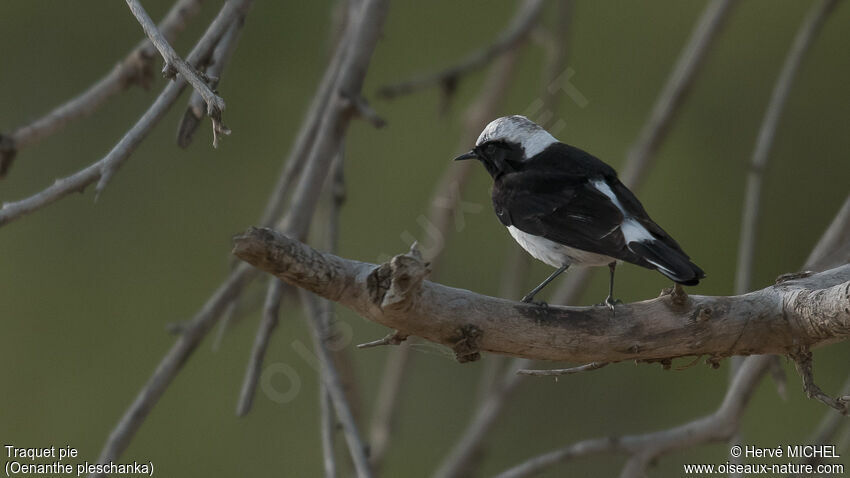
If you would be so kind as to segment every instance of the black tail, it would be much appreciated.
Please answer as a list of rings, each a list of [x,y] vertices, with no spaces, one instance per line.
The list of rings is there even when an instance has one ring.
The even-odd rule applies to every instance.
[[[664,275],[677,283],[690,286],[697,285],[700,279],[705,277],[704,271],[690,261],[689,257],[680,249],[674,248],[657,239],[650,241],[630,242],[626,247],[648,263],[646,266],[657,270]]]

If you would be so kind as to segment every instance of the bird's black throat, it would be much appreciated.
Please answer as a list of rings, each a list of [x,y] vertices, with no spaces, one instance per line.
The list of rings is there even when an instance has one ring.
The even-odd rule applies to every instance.
[[[494,180],[507,173],[514,172],[519,169],[524,158],[524,150],[519,144],[502,141],[494,141],[482,144],[478,146],[473,150],[478,160],[481,161],[487,171]]]

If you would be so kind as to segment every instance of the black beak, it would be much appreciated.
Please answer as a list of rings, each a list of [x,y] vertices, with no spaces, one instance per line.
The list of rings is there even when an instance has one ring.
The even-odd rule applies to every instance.
[[[454,161],[466,160],[471,159],[478,158],[478,155],[474,149],[468,152],[461,155],[455,158]]]

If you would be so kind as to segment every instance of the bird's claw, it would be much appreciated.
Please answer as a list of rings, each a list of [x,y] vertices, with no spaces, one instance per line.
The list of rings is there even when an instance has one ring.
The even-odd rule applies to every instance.
[[[620,300],[612,298],[614,297],[608,296],[604,301],[598,304],[595,305],[599,306],[603,306],[607,307],[613,312],[615,309],[615,305],[621,305],[624,303]]]
[[[521,302],[533,305],[540,307],[548,307],[548,304],[544,301],[532,301],[533,297],[526,296],[522,298]]]

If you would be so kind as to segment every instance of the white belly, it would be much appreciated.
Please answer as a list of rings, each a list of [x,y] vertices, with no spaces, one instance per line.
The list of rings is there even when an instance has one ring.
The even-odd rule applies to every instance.
[[[554,267],[560,267],[564,265],[591,266],[601,266],[609,264],[615,260],[611,257],[581,250],[557,243],[545,238],[526,233],[513,226],[508,226],[508,230],[511,235],[530,255],[539,260]]]

